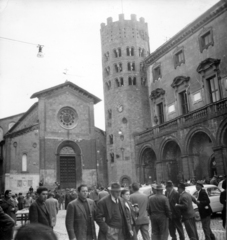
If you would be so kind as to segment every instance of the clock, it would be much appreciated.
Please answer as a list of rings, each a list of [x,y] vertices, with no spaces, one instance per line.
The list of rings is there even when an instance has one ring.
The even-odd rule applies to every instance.
[[[123,112],[123,105],[119,105],[117,108],[118,112]]]

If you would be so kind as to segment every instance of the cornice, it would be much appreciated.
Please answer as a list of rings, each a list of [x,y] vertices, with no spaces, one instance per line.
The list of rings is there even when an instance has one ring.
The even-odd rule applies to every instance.
[[[9,133],[7,133],[4,137],[5,139],[9,138],[13,138],[19,136],[28,132],[30,132],[36,129],[38,129],[39,125],[39,123],[28,127],[15,132]]]
[[[144,61],[146,65],[150,65],[168,52],[176,47],[186,39],[192,35],[215,18],[227,10],[227,3],[223,1],[220,1],[210,9],[199,17],[198,18],[175,35],[168,41],[161,46],[155,51],[148,56]]]

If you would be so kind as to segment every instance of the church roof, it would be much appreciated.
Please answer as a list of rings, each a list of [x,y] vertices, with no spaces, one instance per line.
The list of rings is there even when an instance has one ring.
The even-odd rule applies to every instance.
[[[64,82],[66,83],[60,84],[59,85],[40,91],[35,93],[30,97],[33,98],[38,97],[38,98],[43,95],[53,91],[55,91],[62,88],[67,87],[67,86],[72,88],[76,91],[77,91],[82,94],[89,98],[93,99],[94,103],[95,104],[101,101],[101,99],[100,99],[94,95],[85,90],[73,83],[69,81]]]

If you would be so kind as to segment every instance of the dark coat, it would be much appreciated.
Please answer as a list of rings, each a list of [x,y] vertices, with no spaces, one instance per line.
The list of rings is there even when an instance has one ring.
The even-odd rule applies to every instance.
[[[37,200],[36,201],[32,203],[29,209],[29,217],[30,223],[38,223],[51,227],[51,222],[50,215],[46,207],[45,203],[44,203],[46,210],[45,212],[43,209],[40,203],[37,198]]]
[[[201,189],[198,196],[198,199],[197,199],[200,203],[198,204],[198,208],[200,215],[201,218],[206,218],[206,217],[211,215],[212,213],[212,211],[210,205],[210,200],[205,190],[206,189]]]
[[[90,213],[90,216],[87,216],[86,211],[84,207],[82,202],[77,198],[77,199],[72,201],[68,204],[65,222],[67,231],[68,233],[69,239],[73,239],[75,238],[79,240],[82,239],[80,240],[86,239],[87,235],[87,227],[88,227],[87,223],[87,219],[91,216],[92,232],[92,239],[97,239],[96,236],[94,220],[97,220],[97,209],[95,204],[93,200],[89,199],[87,199],[87,201]]]
[[[172,218],[179,218],[179,219],[181,218],[181,214],[180,209],[175,207],[176,204],[179,204],[179,201],[180,195],[174,188],[171,193],[170,194],[170,195],[167,194],[167,190],[165,193],[165,197],[166,195],[169,200],[170,207],[172,214]]]
[[[179,204],[176,206],[181,210],[182,218],[183,216],[183,221],[190,219],[195,217],[195,213],[193,208],[192,201],[194,202],[195,200],[189,193],[185,192],[183,192],[180,196],[179,200]]]
[[[223,226],[225,229],[226,221],[226,191],[225,189],[222,193],[221,191],[220,199],[220,203],[223,204],[222,217],[223,222]]]
[[[15,201],[11,198],[3,198],[1,205],[2,208],[5,213],[7,214],[16,221],[16,216],[15,212],[16,213],[18,209],[16,203],[15,205]]]
[[[100,200],[97,205],[98,207],[98,217],[100,222],[98,223],[100,228],[99,229],[98,240],[106,240],[107,230],[108,232],[108,226],[111,220],[112,216],[112,208],[111,210],[112,202],[111,195],[107,195],[109,196],[106,196],[101,199]],[[127,219],[127,214],[125,210],[125,206],[122,198],[119,198],[120,206],[123,213],[123,225],[122,230],[124,235],[126,239],[130,239],[130,236],[131,238],[129,231],[131,230],[128,228]]]
[[[15,221],[7,214],[3,211],[1,207],[0,208],[0,239],[3,240],[11,240],[13,235],[13,228],[15,224]]]
[[[136,221],[136,225],[149,224],[149,219],[147,211],[148,202],[148,198],[147,195],[143,194],[138,191],[130,195],[130,200],[133,205],[136,204],[138,204],[139,210],[139,215]]]

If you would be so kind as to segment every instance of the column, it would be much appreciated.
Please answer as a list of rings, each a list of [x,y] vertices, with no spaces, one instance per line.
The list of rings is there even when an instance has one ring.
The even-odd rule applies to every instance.
[[[190,172],[189,157],[188,155],[182,155],[181,158],[182,164],[183,174],[183,178],[188,180],[191,176]]]
[[[227,147],[221,146],[216,146],[218,147],[213,147],[214,154],[216,163],[217,173],[219,175],[225,175],[227,172]]]

